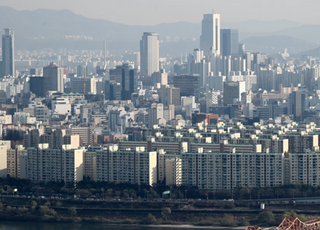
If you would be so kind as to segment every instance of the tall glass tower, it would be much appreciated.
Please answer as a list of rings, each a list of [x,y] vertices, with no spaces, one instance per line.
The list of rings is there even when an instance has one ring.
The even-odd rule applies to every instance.
[[[205,55],[207,55],[211,53],[220,54],[220,14],[216,14],[212,13],[213,14],[204,14],[204,17],[202,21],[202,33],[200,37],[200,49],[203,50]]]
[[[5,28],[5,33],[2,37],[2,68],[1,77],[8,76],[13,76],[15,75],[14,50],[14,37],[13,30],[10,28]]]
[[[150,76],[155,72],[159,72],[159,35],[156,33],[144,32],[142,38],[140,42],[140,64],[141,66],[140,71],[142,74],[146,74]]]
[[[238,56],[239,51],[238,49],[239,47],[238,30],[234,29],[221,29],[220,34],[221,32],[221,47],[220,54],[223,56]]]

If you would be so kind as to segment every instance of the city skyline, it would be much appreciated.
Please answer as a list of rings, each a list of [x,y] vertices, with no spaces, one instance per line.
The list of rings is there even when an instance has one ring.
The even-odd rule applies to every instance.
[[[159,2],[144,0],[135,1],[123,0],[112,0],[105,2],[100,0],[84,1],[80,3],[74,0],[66,0],[68,1],[57,0],[54,5],[47,1],[33,0],[29,1],[19,0],[13,1],[7,0],[3,0],[0,6],[8,6],[20,10],[50,9],[59,10],[66,9],[89,18],[100,19],[104,19],[119,23],[131,25],[153,25],[163,23],[182,21],[195,22],[201,21],[202,14],[214,12],[224,15],[223,20],[227,22],[235,21],[258,20],[268,21],[281,20],[289,20],[307,24],[317,24],[320,18],[317,12],[317,6],[320,6],[320,2],[315,0],[299,1],[290,1],[290,5],[283,1],[281,2],[274,0],[266,2],[260,2],[249,0],[242,2],[232,0],[227,2],[220,0],[211,1],[207,0],[202,0],[200,5],[198,1],[190,0],[184,1],[178,0],[172,1],[166,0]],[[300,12],[309,12],[304,14]]]

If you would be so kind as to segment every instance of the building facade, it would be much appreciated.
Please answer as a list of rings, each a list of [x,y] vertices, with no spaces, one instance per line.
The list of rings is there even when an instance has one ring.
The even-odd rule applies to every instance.
[[[155,72],[159,72],[159,35],[156,33],[144,32],[142,38],[140,42],[140,62],[141,66],[140,71],[143,74],[150,76]]]
[[[2,37],[2,70],[1,77],[8,76],[15,76],[15,67],[14,48],[14,34],[12,29],[10,28],[5,28],[5,33]]]

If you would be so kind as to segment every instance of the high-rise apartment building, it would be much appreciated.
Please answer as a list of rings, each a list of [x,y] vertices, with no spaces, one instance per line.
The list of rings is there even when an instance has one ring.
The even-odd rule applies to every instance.
[[[238,56],[239,51],[239,47],[238,30],[234,29],[221,29],[220,32],[221,36],[220,40],[221,44],[220,48],[220,52],[222,56]]]
[[[200,37],[200,49],[203,50],[205,55],[207,55],[211,53],[220,54],[220,14],[216,14],[212,13],[213,14],[204,14],[204,17],[202,21],[202,33]]]
[[[2,68],[1,77],[8,76],[15,76],[14,48],[14,34],[12,29],[10,28],[5,28],[5,33],[2,37],[2,63],[1,70]]]
[[[156,33],[144,32],[142,38],[140,42],[140,62],[141,66],[140,71],[143,74],[150,76],[155,72],[159,72],[159,35]]]
[[[28,148],[27,163],[28,165],[27,178],[32,181],[63,181],[68,184],[71,185],[83,179],[84,171],[84,166],[83,161],[84,157],[84,149],[74,149],[69,145],[63,145],[61,149],[50,149],[48,144],[40,144],[38,148]]]
[[[64,68],[59,66],[52,62],[49,66],[43,68],[44,86],[44,91],[45,93],[49,91],[55,91],[64,92]]]
[[[118,150],[116,146],[111,146],[105,150],[101,150],[96,152],[96,175],[97,181],[116,182],[120,183],[143,184],[152,185],[157,182],[157,152],[153,151],[151,152],[145,151],[145,147],[137,147],[132,150]]]

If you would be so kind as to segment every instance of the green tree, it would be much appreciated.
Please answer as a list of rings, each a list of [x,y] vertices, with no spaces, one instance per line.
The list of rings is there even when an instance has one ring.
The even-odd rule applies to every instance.
[[[157,221],[155,217],[156,216],[153,216],[150,212],[146,218],[145,217],[144,223],[147,224],[155,224]]]
[[[32,200],[30,204],[32,208],[35,208],[37,206],[37,202],[33,200]]]
[[[171,213],[171,209],[168,207],[164,207],[163,209],[162,207],[162,211],[161,214],[163,219],[166,220],[167,220],[168,217]]]
[[[48,208],[50,207],[44,206],[40,206],[39,211],[40,215],[44,216],[48,215],[49,216],[56,216],[57,214],[55,210]]]
[[[19,207],[17,210],[17,214],[19,215],[23,215],[27,213],[28,212],[28,208],[24,207]]]
[[[75,207],[70,207],[68,210],[69,213],[71,217],[76,217],[77,215],[77,211]]]
[[[263,224],[270,225],[274,225],[276,222],[274,215],[271,211],[263,211],[258,214],[257,219],[256,219],[258,223]]]

